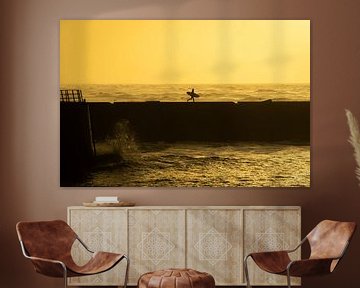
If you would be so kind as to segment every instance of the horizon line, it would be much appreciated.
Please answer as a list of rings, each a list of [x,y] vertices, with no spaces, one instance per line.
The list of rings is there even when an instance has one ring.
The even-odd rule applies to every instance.
[[[60,86],[73,85],[309,85],[312,83],[310,82],[261,82],[263,83],[257,82],[259,83],[253,82],[255,83],[60,83]]]

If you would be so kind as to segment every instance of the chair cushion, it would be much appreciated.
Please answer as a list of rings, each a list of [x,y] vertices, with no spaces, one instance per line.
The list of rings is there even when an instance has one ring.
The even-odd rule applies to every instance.
[[[138,284],[138,288],[189,288],[187,287],[196,288],[211,288],[215,287],[215,281],[212,275],[204,272],[200,272],[192,269],[167,269],[147,273],[142,275],[139,279]]]

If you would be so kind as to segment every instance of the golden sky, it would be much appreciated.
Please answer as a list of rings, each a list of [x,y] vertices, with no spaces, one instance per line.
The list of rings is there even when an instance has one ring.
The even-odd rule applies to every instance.
[[[201,84],[213,84],[272,83],[310,83],[310,20],[60,20],[60,84]]]

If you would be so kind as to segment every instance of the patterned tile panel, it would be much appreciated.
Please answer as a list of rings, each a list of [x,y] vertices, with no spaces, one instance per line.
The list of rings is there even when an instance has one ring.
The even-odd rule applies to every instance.
[[[212,228],[206,233],[200,233],[200,238],[198,242],[193,246],[199,253],[199,259],[208,261],[213,266],[218,262],[227,260],[227,255],[229,251],[232,247],[231,243],[227,240],[228,236],[227,233],[219,233],[216,229]]]
[[[145,209],[143,210],[129,210],[129,219],[132,219],[129,225],[129,255],[131,260],[130,283],[136,284],[140,275],[146,272],[169,268],[185,268],[185,210],[153,210]]]
[[[116,209],[117,210],[94,209],[83,209],[81,210],[71,210],[69,217],[69,221],[70,225],[88,247],[94,251],[101,251],[123,253],[127,253],[127,219],[126,210]],[[69,278],[69,285],[122,285],[124,280],[125,266],[125,261],[123,261],[111,270],[107,272],[91,276]],[[72,249],[72,254],[76,263],[81,264],[85,264],[88,260],[90,255],[77,240]]]
[[[242,212],[241,210],[187,210],[187,266],[196,270],[208,272],[214,276],[217,285],[239,285],[242,281],[242,275],[241,271],[242,267]]]
[[[300,214],[299,210],[245,210],[244,213],[244,242],[245,255],[246,255],[252,252],[271,251],[291,249],[296,247],[300,242],[301,233],[299,224]],[[252,285],[286,285],[286,277],[267,273],[258,268],[250,258],[249,261],[249,271],[250,281]],[[292,255],[291,255],[293,259],[300,259],[301,254],[300,250]],[[292,278],[292,284],[300,284],[299,278]]]
[[[154,228],[151,232],[142,232],[142,238],[141,242],[136,246],[140,249],[141,253],[141,259],[146,261],[146,260],[150,261],[156,265],[163,261],[170,261],[170,254],[175,247],[175,244],[171,241],[169,232],[161,232],[158,228]]]

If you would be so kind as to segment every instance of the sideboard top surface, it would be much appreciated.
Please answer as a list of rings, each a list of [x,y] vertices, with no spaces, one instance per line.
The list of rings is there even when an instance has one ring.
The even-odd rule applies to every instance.
[[[300,210],[302,206],[143,206],[121,207],[96,207],[74,206],[69,206],[68,209],[126,209],[137,210],[135,209],[143,210],[148,209],[153,210],[151,209],[178,210],[185,210],[190,209],[199,210],[208,209],[233,210],[243,209],[250,210],[254,209],[255,210],[260,209],[258,210],[265,209],[271,209],[294,210]]]

